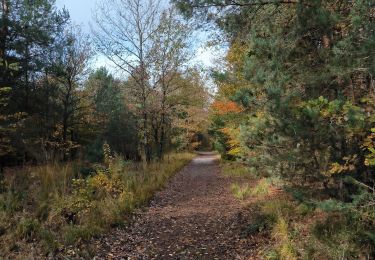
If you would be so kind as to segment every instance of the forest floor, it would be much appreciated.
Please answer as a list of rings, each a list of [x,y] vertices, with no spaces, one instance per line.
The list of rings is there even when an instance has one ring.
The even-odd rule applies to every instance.
[[[219,157],[212,153],[200,153],[197,157],[172,179],[166,189],[156,194],[154,199],[146,209],[140,210],[135,214],[132,222],[127,228],[118,229],[94,242],[98,252],[97,259],[258,259],[259,244],[263,244],[267,239],[259,234],[255,236],[243,236],[251,218],[252,212],[251,204],[254,203],[251,198],[247,200],[237,200],[232,194],[230,189],[231,179],[220,174]]]

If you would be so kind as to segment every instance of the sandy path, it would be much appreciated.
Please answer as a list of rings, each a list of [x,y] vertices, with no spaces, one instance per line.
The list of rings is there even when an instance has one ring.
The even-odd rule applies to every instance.
[[[240,259],[250,259],[256,245],[248,239],[243,239],[240,235],[244,225],[243,209],[244,205],[232,196],[229,189],[230,185],[229,180],[219,175],[220,169],[218,163],[217,156],[211,153],[202,153],[174,177],[166,189],[158,193],[147,210],[137,215],[133,224],[126,229],[118,230],[103,238],[100,242],[100,259]]]

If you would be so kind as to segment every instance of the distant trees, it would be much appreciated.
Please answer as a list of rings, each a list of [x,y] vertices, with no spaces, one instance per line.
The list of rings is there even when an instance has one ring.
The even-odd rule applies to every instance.
[[[121,154],[130,159],[138,159],[138,153],[137,151],[138,143],[136,117],[130,110],[130,105],[127,101],[127,94],[124,86],[126,83],[115,79],[104,67],[92,72],[85,83],[85,94],[89,100],[90,108],[89,112],[90,114],[87,118],[87,124],[85,132],[81,133],[82,137],[89,145],[86,150],[86,155],[91,161],[100,160],[102,156],[101,152],[104,140],[110,145],[111,149]]]
[[[205,101],[201,99],[198,103],[179,94],[193,87],[197,93],[205,93],[203,84],[196,84],[199,79],[189,82],[192,73],[188,71],[190,29],[174,10],[159,7],[158,1],[134,0],[121,1],[117,0],[104,1],[98,6],[93,41],[70,23],[69,14],[64,10],[58,11],[53,0],[30,1],[26,0],[1,0],[0,45],[0,158],[1,164],[19,164],[25,162],[44,162],[52,160],[68,160],[79,156],[92,161],[100,161],[102,157],[102,145],[106,141],[114,152],[120,153],[131,159],[141,160],[145,163],[155,158],[162,159],[164,154],[168,149],[177,148],[173,139],[180,126],[175,124],[177,118],[181,116],[181,111],[187,111],[193,106],[205,107]],[[95,50],[93,47],[116,65],[122,73],[121,79],[116,79],[104,68],[90,72],[90,62]]]
[[[102,1],[95,17],[98,30],[94,30],[95,40],[99,50],[123,72],[130,77],[126,85],[130,97],[130,103],[134,104],[133,112],[137,115],[139,141],[139,154],[145,164],[154,154],[161,160],[166,149],[167,136],[172,126],[172,112],[177,104],[181,106],[181,100],[176,95],[179,88],[190,86],[181,83],[179,79],[184,76],[189,56],[189,35],[190,29],[186,23],[179,19],[176,12],[172,9],[163,10],[155,1],[135,0],[119,1],[114,0],[110,1]]]

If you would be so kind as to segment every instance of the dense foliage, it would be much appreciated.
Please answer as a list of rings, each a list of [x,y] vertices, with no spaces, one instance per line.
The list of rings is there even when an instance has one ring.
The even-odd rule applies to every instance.
[[[300,199],[319,204],[323,209],[341,212],[356,225],[353,236],[345,238],[352,248],[343,249],[343,254],[353,257],[363,254],[370,256],[374,249],[374,160],[375,92],[374,88],[375,58],[375,7],[373,1],[364,0],[354,1],[251,1],[175,1],[185,15],[215,22],[226,33],[230,46],[226,59],[226,66],[213,73],[219,88],[212,109],[212,123],[210,131],[215,140],[217,149],[227,158],[242,161],[249,167],[251,172],[264,176],[282,178],[285,187]],[[326,202],[317,202],[329,198]],[[340,226],[335,232],[340,233]]]
[[[149,39],[154,43],[147,54],[147,78],[144,83],[145,103],[141,102],[136,68],[120,79],[115,79],[104,67],[92,72],[90,62],[95,54],[92,41],[77,28],[71,25],[68,12],[56,9],[54,0],[47,0],[32,2],[26,1],[1,0],[0,93],[1,97],[0,118],[0,165],[14,165],[31,162],[38,163],[79,158],[99,162],[103,156],[101,150],[104,140],[108,142],[114,152],[120,153],[129,158],[138,160],[142,155],[142,151],[146,146],[148,162],[155,157],[162,158],[164,153],[174,148],[182,149],[189,148],[189,144],[200,130],[198,126],[188,131],[185,126],[177,124],[179,120],[197,120],[197,125],[204,119],[195,117],[194,109],[203,110],[206,105],[207,94],[198,71],[186,68],[188,33],[188,25],[170,26],[178,20],[174,11],[155,10],[152,34]],[[173,140],[180,134],[189,133],[189,140],[180,148]],[[196,97],[183,95],[188,89],[195,93]],[[97,49],[100,53],[103,49],[98,42]],[[118,4],[113,2],[113,9]]]

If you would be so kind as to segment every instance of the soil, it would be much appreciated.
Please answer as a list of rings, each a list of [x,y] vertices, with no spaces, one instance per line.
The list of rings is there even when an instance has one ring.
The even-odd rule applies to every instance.
[[[259,238],[243,235],[244,230],[251,220],[251,201],[240,201],[233,197],[230,190],[231,179],[220,175],[220,167],[218,161],[218,156],[212,153],[200,153],[195,159],[173,178],[165,190],[159,192],[146,210],[138,212],[134,217],[134,222],[125,229],[118,229],[97,241],[98,255],[95,259],[257,259]]]

